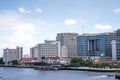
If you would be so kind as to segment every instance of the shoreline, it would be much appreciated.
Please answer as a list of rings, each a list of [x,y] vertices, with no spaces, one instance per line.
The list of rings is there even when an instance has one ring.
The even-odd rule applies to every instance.
[[[87,71],[100,72],[120,72],[120,68],[110,68],[112,69],[108,68],[96,68],[84,67],[68,67],[64,69],[67,70],[72,70],[83,71]]]
[[[87,71],[100,72],[120,72],[120,68],[97,68],[83,67],[59,67],[58,70],[70,70],[83,71]],[[19,68],[31,68],[35,69],[36,67],[40,67],[38,66],[23,66],[9,65],[0,65],[0,67],[6,67]],[[37,69],[40,70],[42,69]]]

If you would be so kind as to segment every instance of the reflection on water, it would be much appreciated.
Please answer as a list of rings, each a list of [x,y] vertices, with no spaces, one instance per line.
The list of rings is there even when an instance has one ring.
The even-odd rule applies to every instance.
[[[68,70],[64,71],[66,70],[54,71],[43,71],[31,69],[23,68],[5,68],[1,67],[0,70],[0,80],[115,80],[114,76],[110,76],[110,77],[107,75],[113,75],[116,73],[107,73],[101,72],[103,73],[98,72],[94,72],[82,71],[70,71]]]

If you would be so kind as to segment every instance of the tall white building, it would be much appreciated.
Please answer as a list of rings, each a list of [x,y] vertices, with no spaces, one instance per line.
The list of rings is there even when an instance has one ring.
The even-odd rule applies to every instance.
[[[23,47],[16,47],[16,49],[11,49],[7,48],[3,50],[3,59],[5,63],[5,64],[9,64],[7,63],[13,60],[21,60],[23,53]]]
[[[112,40],[111,45],[112,43],[112,60],[120,60],[120,42],[116,42],[115,40]]]
[[[68,49],[68,57],[72,57],[77,56],[77,40],[76,39],[78,35],[77,33],[58,33],[56,39],[58,41],[61,43],[61,46],[66,46],[66,49]],[[66,53],[65,52],[65,54],[66,54]]]
[[[42,57],[55,57],[55,56],[59,57],[60,56],[60,52],[61,48],[60,50],[61,46],[60,48],[60,43],[56,41],[49,40],[45,40],[45,42],[40,44],[37,44],[34,48],[33,46],[30,50],[30,53],[32,58],[35,57],[33,58],[38,58],[39,62],[40,61]]]

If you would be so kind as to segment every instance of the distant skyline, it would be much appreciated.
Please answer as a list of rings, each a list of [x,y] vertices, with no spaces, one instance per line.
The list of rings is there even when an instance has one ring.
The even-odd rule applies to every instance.
[[[41,43],[45,41],[43,40],[55,40],[56,38],[57,33],[72,32],[80,34],[85,33],[96,33],[111,32],[115,30],[119,29],[120,25],[120,0],[0,0],[0,36],[1,52],[2,54],[2,49],[7,48],[14,48],[17,46],[23,46],[24,50],[24,54],[28,54],[29,52],[29,48],[37,44],[37,43]]]

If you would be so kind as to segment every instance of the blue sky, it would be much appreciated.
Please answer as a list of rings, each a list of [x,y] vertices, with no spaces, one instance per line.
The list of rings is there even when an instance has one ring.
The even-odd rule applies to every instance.
[[[72,32],[82,34],[83,32],[86,33],[99,33],[113,31],[119,28],[120,26],[120,0],[0,0],[0,35],[1,49],[8,47],[11,48],[18,46],[23,46],[25,50],[24,49],[24,54],[29,53],[29,47],[33,46],[38,43],[44,42],[45,39],[51,40],[55,40],[57,33],[68,32]],[[83,27],[84,25],[84,29]]]

